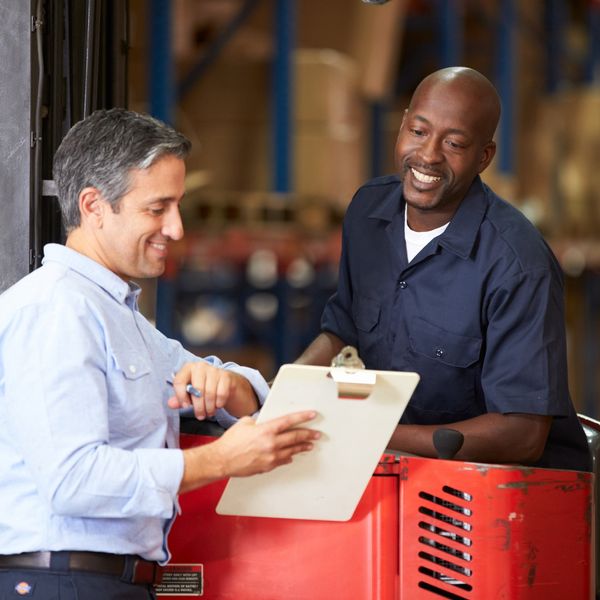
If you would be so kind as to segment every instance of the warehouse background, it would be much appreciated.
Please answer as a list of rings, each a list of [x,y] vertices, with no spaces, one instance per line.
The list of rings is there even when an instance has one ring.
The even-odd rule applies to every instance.
[[[402,113],[416,84],[430,71],[458,63],[479,69],[497,85],[503,104],[503,117],[497,134],[498,154],[483,178],[499,193],[520,208],[543,231],[565,270],[570,384],[578,410],[599,417],[600,191],[600,0],[392,0],[379,6],[356,0],[128,0],[0,0],[0,218],[4,224],[0,248],[0,290],[39,264],[42,243],[59,239],[61,234],[51,183],[51,157],[67,126],[96,107],[128,104],[131,108],[148,111],[180,128],[193,141],[184,206],[186,237],[176,248],[164,277],[157,282],[145,282],[144,311],[163,330],[202,355],[214,353],[258,368],[269,378],[283,362],[292,361],[318,332],[321,309],[335,287],[342,215],[356,188],[371,176],[393,172],[393,148]]]
[[[383,5],[368,5],[356,0],[243,1],[239,0],[172,0],[169,22],[159,4],[133,0],[131,6],[130,105],[164,115],[194,141],[185,211],[187,234],[167,276],[159,284],[159,302],[156,313],[159,325],[202,353],[214,353],[253,365],[271,377],[281,363],[293,360],[318,331],[320,311],[335,285],[341,216],[357,187],[370,176],[393,172],[393,148],[402,113],[415,86],[424,75],[445,65],[462,64],[477,68],[496,84],[502,97],[504,114],[497,136],[498,154],[483,177],[495,190],[519,207],[543,231],[562,263],[567,279],[567,311],[571,390],[579,410],[597,416],[599,350],[598,345],[600,193],[600,3],[588,1],[496,0],[393,0]]]

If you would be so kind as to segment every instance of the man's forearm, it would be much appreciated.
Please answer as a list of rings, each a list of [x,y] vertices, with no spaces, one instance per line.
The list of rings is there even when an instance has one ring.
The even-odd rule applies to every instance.
[[[333,334],[328,332],[323,332],[315,339],[295,362],[299,364],[323,366],[329,366],[334,356],[336,356],[346,344],[340,338]]]
[[[552,418],[547,416],[515,413],[509,414],[488,413],[465,421],[443,425],[398,425],[388,445],[392,449],[428,457],[436,457],[437,453],[433,444],[433,434],[435,430],[442,428],[456,429],[464,435],[464,444],[456,455],[456,459],[475,462],[532,464],[537,461],[543,453]]]
[[[218,439],[206,445],[183,450],[184,468],[179,490],[180,493],[192,490],[222,478],[237,476],[246,476],[269,471],[279,466],[290,462],[295,454],[312,449],[314,442],[320,437],[320,433],[304,426],[316,416],[315,411],[302,411],[292,413],[258,424],[250,417],[244,417],[229,429]]]
[[[209,444],[187,449],[183,451],[184,457],[184,472],[180,486],[179,493],[186,492],[208,484],[228,476],[223,459],[217,447],[214,442]]]

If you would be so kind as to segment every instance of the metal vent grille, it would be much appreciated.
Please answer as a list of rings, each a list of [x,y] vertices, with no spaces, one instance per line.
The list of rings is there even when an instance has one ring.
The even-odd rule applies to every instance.
[[[473,598],[470,580],[473,573],[471,564],[473,557],[470,551],[472,544],[471,533],[472,529],[470,504],[472,500],[472,494],[444,485],[439,493],[435,494],[423,491],[419,492],[419,498],[423,501],[419,508],[419,513],[424,516],[417,526],[424,532],[418,537],[419,559],[418,571],[420,575],[418,586],[432,595],[451,600],[468,600]]]

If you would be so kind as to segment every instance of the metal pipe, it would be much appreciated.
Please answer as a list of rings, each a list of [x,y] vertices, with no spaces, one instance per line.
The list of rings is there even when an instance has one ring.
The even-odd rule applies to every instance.
[[[514,36],[516,17],[515,0],[502,0],[499,31],[498,78],[498,88],[502,103],[502,115],[499,128],[500,132],[500,141],[498,159],[498,171],[503,174],[512,174],[514,170],[514,115],[516,87],[515,82],[515,43]]]
[[[41,265],[42,253],[42,210],[41,206],[42,196],[41,184],[42,178],[42,119],[41,115],[43,91],[44,71],[43,38],[42,34],[43,20],[42,0],[37,0],[34,20],[32,24],[32,28],[35,35],[37,63],[37,84],[35,90],[35,103],[34,107],[32,140],[33,152],[31,218],[32,237],[30,266],[33,270]]]
[[[93,97],[92,99],[94,80],[94,52],[96,0],[86,0],[85,25],[84,56],[83,83],[82,112],[82,116],[85,117],[91,114],[93,105]]]
[[[173,73],[171,35],[171,0],[152,0],[150,4],[150,63],[149,83],[150,111],[153,116],[167,123],[173,123],[174,97],[175,99]]]
[[[545,6],[545,18],[547,34],[546,39],[546,51],[547,55],[546,66],[546,90],[550,93],[555,93],[560,87],[562,80],[562,63],[564,55],[564,32],[566,28],[566,22],[567,18],[564,0],[548,0]]]
[[[273,133],[273,182],[272,187],[274,191],[285,193],[291,191],[293,184],[292,180],[291,167],[293,163],[293,153],[292,149],[293,131],[292,117],[293,113],[293,74],[292,55],[295,41],[294,20],[294,0],[276,0],[275,39],[275,58],[273,66],[273,89],[272,93],[274,110],[272,123]]]
[[[587,64],[587,70],[586,77],[589,84],[598,84],[600,81],[600,1],[596,0],[591,2],[588,11],[589,50],[589,54]]]
[[[439,7],[440,25],[439,23],[441,42],[441,67],[447,67],[462,64],[463,49],[462,46],[463,33],[462,12],[462,3],[455,0],[438,0]]]
[[[150,4],[149,43],[150,50],[149,91],[150,111],[153,116],[167,123],[172,123],[174,115],[174,98],[175,100],[171,42],[171,0],[152,0]],[[175,296],[176,292],[174,278],[167,273],[157,280],[156,313],[156,326],[164,334],[169,337],[176,337],[173,322],[173,316],[175,312]]]

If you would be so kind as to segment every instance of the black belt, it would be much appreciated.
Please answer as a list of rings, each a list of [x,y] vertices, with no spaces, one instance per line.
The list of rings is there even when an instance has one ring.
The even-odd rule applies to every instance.
[[[160,582],[161,570],[156,562],[147,561],[136,556],[93,552],[72,551],[68,552],[56,552],[43,551],[9,555],[0,555],[0,568],[9,569],[55,569],[56,562],[66,565],[69,570],[90,572],[118,577],[125,581],[138,584],[155,584]]]

